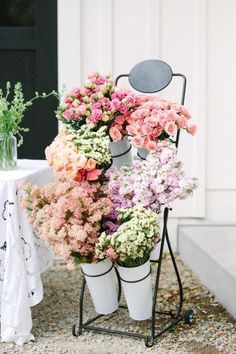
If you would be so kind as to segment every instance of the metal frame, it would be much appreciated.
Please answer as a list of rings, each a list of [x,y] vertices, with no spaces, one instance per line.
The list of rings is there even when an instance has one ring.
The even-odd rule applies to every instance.
[[[183,321],[191,326],[194,316],[193,310],[191,309],[182,314],[183,298],[183,289],[181,279],[175,259],[168,233],[168,229],[167,227],[169,212],[172,209],[165,207],[163,216],[164,220],[162,232],[162,236],[160,248],[159,259],[156,261],[150,261],[158,264],[157,265],[155,283],[153,294],[152,315],[150,320],[150,331],[148,335],[146,335],[134,332],[130,332],[123,330],[118,330],[105,328],[98,325],[92,325],[96,320],[102,317],[106,317],[111,315],[98,315],[85,321],[84,320],[84,299],[86,280],[83,278],[80,297],[79,315],[79,319],[78,323],[74,324],[72,330],[73,335],[77,337],[82,334],[83,330],[114,334],[132,337],[142,339],[144,339],[146,347],[152,347],[154,343],[155,339],[159,337],[167,331],[176,326],[179,322]],[[156,309],[157,305],[157,301],[163,256],[165,241],[169,251],[172,263],[175,273],[179,291],[179,301],[175,312],[171,311],[160,311]],[[158,315],[170,317],[170,322],[157,332],[155,328],[157,314]],[[187,78],[182,74],[176,73],[172,73],[172,76],[178,76],[183,78],[183,83],[181,100],[181,104],[184,104]],[[120,303],[121,293],[121,280],[118,272],[115,268],[118,282],[118,300]],[[115,84],[117,85],[119,79],[123,77],[128,77],[130,74],[122,74],[117,77]],[[178,130],[175,142],[176,147],[178,147],[179,141],[180,130]],[[118,308],[127,309],[127,306],[120,304]],[[113,315],[118,311],[118,310],[113,313]]]

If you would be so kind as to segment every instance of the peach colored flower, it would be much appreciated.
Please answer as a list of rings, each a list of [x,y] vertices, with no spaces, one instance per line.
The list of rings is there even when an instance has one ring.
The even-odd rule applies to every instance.
[[[77,157],[76,162],[75,160],[78,169],[82,169],[85,168],[87,162],[87,158],[83,155],[78,154]]]
[[[53,164],[53,157],[54,153],[50,147],[49,145],[47,148],[46,146],[45,152],[46,158],[49,166],[52,166]]]
[[[65,163],[65,157],[63,153],[61,152],[54,154],[53,159],[53,165],[55,170],[58,171],[59,171],[63,170]]]
[[[172,121],[168,122],[167,122],[165,126],[165,131],[168,135],[172,135],[171,136],[175,134],[177,130],[177,128],[176,124]]]
[[[86,166],[86,170],[90,171],[96,168],[96,161],[94,159],[90,158],[87,160]]]

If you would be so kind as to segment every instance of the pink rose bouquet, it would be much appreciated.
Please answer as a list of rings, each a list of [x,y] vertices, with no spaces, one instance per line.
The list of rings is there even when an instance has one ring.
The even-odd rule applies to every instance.
[[[96,262],[95,247],[101,232],[102,219],[111,211],[111,201],[106,195],[103,187],[98,183],[89,183],[86,181],[79,183],[75,181],[59,182],[50,184],[44,187],[40,187],[25,183],[21,186],[25,192],[24,196],[20,205],[28,210],[29,220],[33,225],[39,235],[47,244],[51,246],[56,255],[60,255],[69,262],[69,266],[73,266],[74,263],[87,262]]]
[[[146,161],[142,161],[139,159],[135,159],[132,166],[124,166],[119,170],[113,168],[107,171],[106,175],[109,180],[108,187],[109,192],[108,194],[113,203],[114,210],[105,225],[109,231],[110,234],[117,229],[117,224],[114,217],[112,217],[119,208],[131,208],[138,204],[150,209],[158,213],[162,212],[163,208],[170,205],[177,199],[184,199],[191,195],[197,186],[197,180],[194,178],[186,178],[181,163],[177,158],[176,153],[176,148],[170,143],[164,141],[158,143],[158,149],[156,152],[149,154]]]
[[[157,97],[151,96],[140,95],[137,103],[137,107],[127,118],[126,132],[133,137],[133,144],[138,148],[145,148],[151,151],[157,150],[157,144],[159,140],[170,139],[172,140],[178,129],[183,129],[193,135],[196,133],[196,125],[190,124],[189,120],[191,117],[185,107],[177,103]]]
[[[90,124],[95,128],[103,125],[107,126],[111,124],[117,115],[125,115],[136,106],[136,97],[130,90],[122,90],[115,88],[114,84],[109,75],[104,76],[97,73],[95,73],[89,76],[83,88],[75,88],[63,98],[63,104],[58,108],[57,115],[58,119],[77,130],[84,124]],[[115,129],[119,130],[120,136],[119,134],[120,139],[126,132],[116,120]],[[117,134],[111,133],[111,139],[119,140]]]

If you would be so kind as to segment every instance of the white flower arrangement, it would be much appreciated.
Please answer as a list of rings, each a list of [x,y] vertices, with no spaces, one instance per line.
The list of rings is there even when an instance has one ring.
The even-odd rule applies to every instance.
[[[132,208],[119,209],[118,214],[118,218],[122,223],[117,230],[111,235],[107,235],[104,231],[99,238],[99,241],[96,247],[96,255],[99,259],[103,259],[105,257],[109,257],[116,260],[117,264],[127,267],[131,267],[138,266],[145,263],[148,259],[155,243],[160,237],[159,226],[156,213],[141,206],[138,205]]]
[[[107,127],[105,126],[100,127],[96,132],[91,124],[86,125],[82,125],[78,131],[74,130],[75,129],[67,128],[72,137],[73,142],[77,147],[80,152],[84,154],[87,158],[91,158],[97,161],[98,165],[102,167],[103,166],[108,166],[111,162],[111,153],[109,147],[110,140],[107,131]]]

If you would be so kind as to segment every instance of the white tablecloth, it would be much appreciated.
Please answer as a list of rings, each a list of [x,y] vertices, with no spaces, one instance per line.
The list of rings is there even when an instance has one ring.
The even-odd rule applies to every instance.
[[[49,183],[52,178],[52,172],[44,160],[18,160],[18,166],[16,170],[10,171],[0,171],[0,288],[1,340],[6,342],[13,341],[18,344],[22,344],[34,338],[31,332],[32,326],[31,311],[30,307],[39,303],[43,297],[43,291],[40,274],[53,264],[53,260],[52,254],[33,230],[32,226],[28,222],[26,212],[19,207],[19,191],[18,186],[21,180],[26,179],[34,184],[43,185]]]

